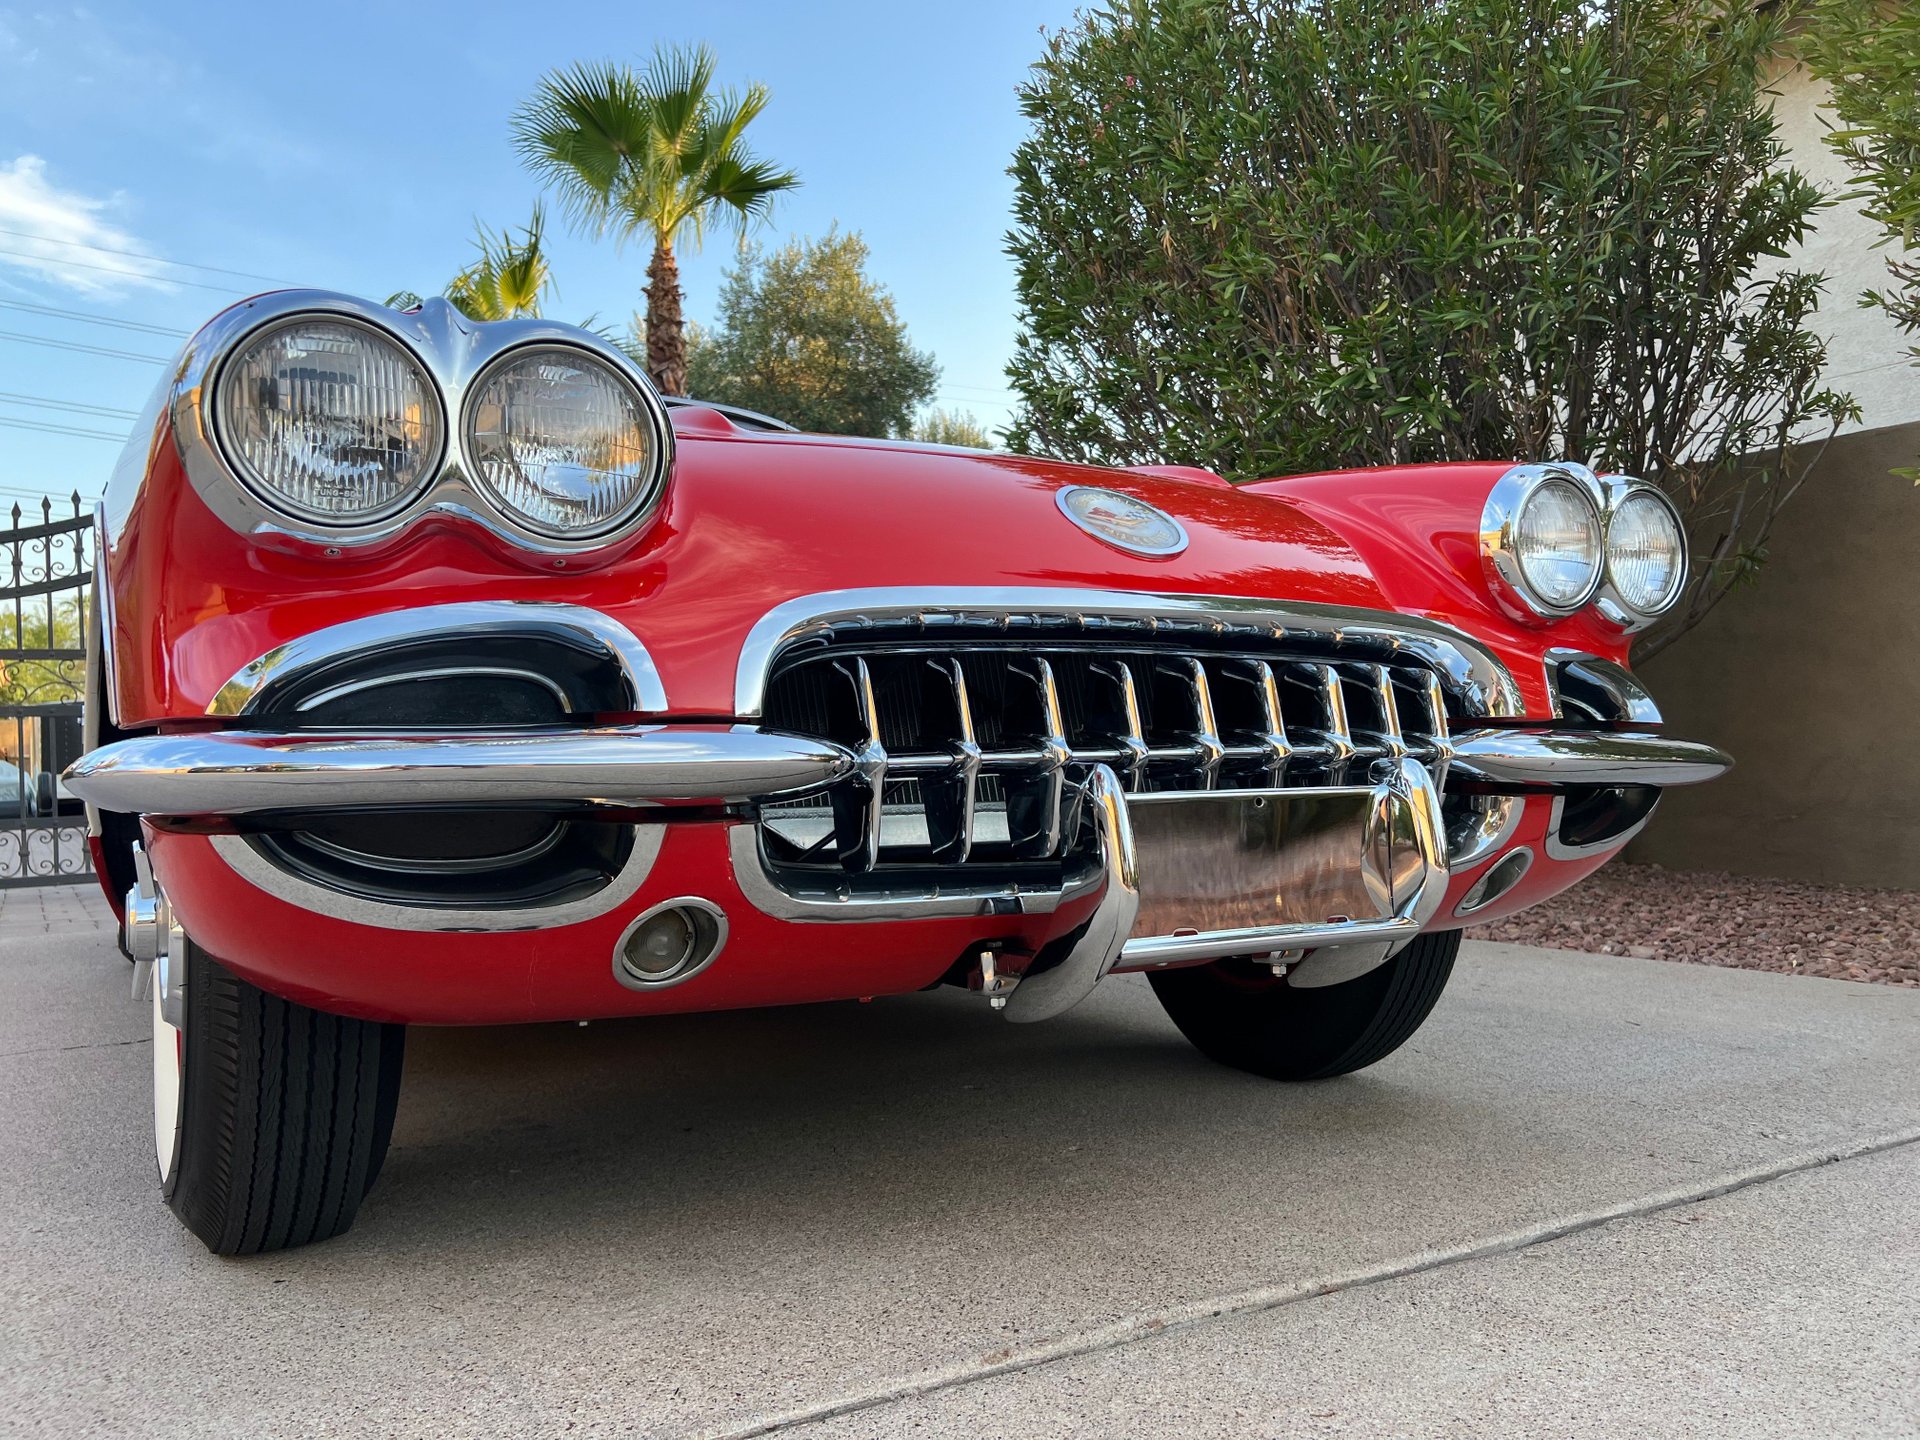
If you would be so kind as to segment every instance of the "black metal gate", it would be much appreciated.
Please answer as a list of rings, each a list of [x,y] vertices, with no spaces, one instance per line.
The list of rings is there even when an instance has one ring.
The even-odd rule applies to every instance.
[[[91,578],[93,521],[74,494],[71,516],[55,519],[53,500],[41,501],[38,519],[14,504],[11,529],[0,530],[0,708],[0,887],[58,884],[83,879],[91,874],[83,806],[60,786],[58,775],[83,752],[82,719]]]

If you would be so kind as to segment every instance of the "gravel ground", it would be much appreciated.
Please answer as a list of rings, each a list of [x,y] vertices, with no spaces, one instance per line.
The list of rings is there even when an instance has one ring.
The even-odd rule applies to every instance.
[[[1520,914],[1468,930],[1469,937],[1557,948],[1920,987],[1920,893],[1809,884],[1615,862],[1565,893]]]

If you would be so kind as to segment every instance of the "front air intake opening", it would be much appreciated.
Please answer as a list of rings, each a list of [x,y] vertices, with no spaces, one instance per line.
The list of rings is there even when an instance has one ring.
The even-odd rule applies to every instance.
[[[335,730],[554,727],[633,708],[628,679],[608,652],[587,643],[570,643],[563,633],[523,634],[497,631],[449,632],[361,651],[300,672],[266,688],[260,701],[236,722]]]
[[[529,811],[403,811],[318,816],[296,828],[249,835],[252,848],[282,869],[309,882],[365,899],[412,906],[512,910],[561,904],[588,897],[606,886],[625,864],[634,844],[630,824]]]

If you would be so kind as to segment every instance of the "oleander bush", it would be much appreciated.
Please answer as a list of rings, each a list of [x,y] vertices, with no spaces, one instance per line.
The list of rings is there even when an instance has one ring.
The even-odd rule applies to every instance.
[[[1203,463],[1236,480],[1326,467],[1453,459],[1573,457],[1657,481],[1679,502],[1696,537],[1696,581],[1676,616],[1652,635],[1655,646],[1683,630],[1762,561],[1773,521],[1852,402],[1822,385],[1825,347],[1813,324],[1822,277],[1779,264],[1825,203],[1819,190],[1783,159],[1764,78],[1786,36],[1787,10],[1758,0],[1113,0],[1050,36],[1020,95],[1032,131],[1014,155],[1016,261],[1022,328],[1009,372],[1020,406],[1007,437],[1012,446],[1097,462]]]

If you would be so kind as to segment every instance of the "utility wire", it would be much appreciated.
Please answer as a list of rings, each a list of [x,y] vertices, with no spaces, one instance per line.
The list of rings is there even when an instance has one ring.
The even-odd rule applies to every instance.
[[[41,264],[97,271],[118,276],[125,280],[141,280],[168,285],[202,289],[224,294],[247,294],[247,290],[229,285],[217,285],[167,276],[142,274],[123,267],[99,265],[31,252],[0,248],[0,255],[35,261]]]
[[[5,340],[88,354],[155,364],[166,364],[166,359],[162,357],[28,335],[12,332],[0,331],[0,340]]]
[[[0,402],[7,402],[34,407],[133,420],[138,418],[140,412],[116,407],[107,407],[11,392],[0,391]]]
[[[115,433],[54,424],[5,416],[0,416],[0,426],[73,437],[98,439],[123,444],[129,437],[126,432]]]
[[[111,317],[18,301],[0,300],[0,308],[161,336],[183,338],[189,335],[189,331],[115,317]]]
[[[95,243],[46,237],[35,233],[0,227],[0,234],[32,240],[38,243],[126,256],[155,263],[283,285],[292,283],[281,278],[233,269],[168,259],[142,252],[100,245]]]

